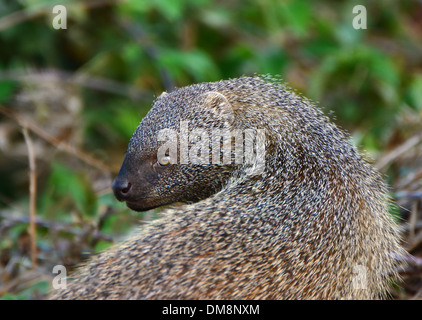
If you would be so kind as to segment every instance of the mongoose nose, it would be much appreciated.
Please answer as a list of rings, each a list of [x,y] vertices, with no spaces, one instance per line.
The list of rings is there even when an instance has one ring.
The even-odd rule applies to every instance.
[[[112,186],[112,188],[115,196],[119,201],[123,201],[127,199],[131,193],[132,185],[128,180],[124,179],[117,179],[117,178],[113,181]]]

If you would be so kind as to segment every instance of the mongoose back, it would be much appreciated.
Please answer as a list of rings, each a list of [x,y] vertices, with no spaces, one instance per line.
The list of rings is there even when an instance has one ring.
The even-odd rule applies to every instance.
[[[130,209],[141,211],[179,202],[185,204],[163,210],[162,217],[142,227],[127,240],[93,257],[73,275],[65,289],[56,291],[51,298],[70,299],[376,299],[388,297],[389,286],[396,278],[396,268],[403,251],[399,243],[399,232],[388,210],[389,201],[383,179],[358,153],[348,141],[348,136],[309,101],[278,84],[259,77],[243,77],[224,81],[191,85],[160,96],[131,138],[122,167],[112,186],[117,199],[126,202]]]

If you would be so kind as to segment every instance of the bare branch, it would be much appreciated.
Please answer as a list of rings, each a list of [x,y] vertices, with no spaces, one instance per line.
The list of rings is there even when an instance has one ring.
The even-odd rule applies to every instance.
[[[409,150],[417,145],[422,142],[422,133],[413,136],[382,157],[376,162],[375,167],[380,170],[387,166],[398,158]]]
[[[29,178],[30,186],[29,190],[30,194],[29,218],[29,230],[31,249],[31,254],[32,266],[34,269],[37,265],[37,257],[36,234],[36,227],[35,223],[36,215],[36,204],[37,186],[36,167],[35,154],[32,142],[27,127],[23,125],[22,131],[24,136],[28,151],[29,165]]]
[[[129,85],[105,78],[97,77],[81,73],[73,73],[62,70],[54,69],[46,69],[42,70],[27,70],[23,71],[17,70],[11,70],[0,73],[0,80],[8,80],[21,81],[29,83],[49,82],[57,82],[75,85],[92,89],[105,92],[126,96],[135,101],[142,101],[150,98],[148,94],[144,91],[139,89],[134,86]]]
[[[69,144],[58,139],[47,132],[41,128],[35,123],[31,121],[26,119],[20,115],[15,113],[8,108],[0,105],[0,112],[8,116],[18,122],[20,125],[29,129],[43,139],[54,146],[58,149],[64,151],[73,155],[84,162],[94,167],[103,172],[117,172],[119,168],[114,168],[106,164],[100,160],[95,158],[89,154]]]
[[[81,6],[86,9],[105,6],[117,4],[123,0],[95,0],[97,1],[73,2],[63,1],[55,3],[48,3],[36,5],[14,12],[8,15],[4,16],[0,18],[0,31],[4,30],[20,23],[45,15],[50,14],[54,5],[59,3],[68,7],[75,6]]]

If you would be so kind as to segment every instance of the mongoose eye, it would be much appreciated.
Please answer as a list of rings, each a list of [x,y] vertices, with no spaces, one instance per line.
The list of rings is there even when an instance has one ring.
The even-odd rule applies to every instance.
[[[170,164],[171,160],[171,157],[168,155],[164,155],[162,156],[158,159],[158,163],[162,166],[166,166]]]

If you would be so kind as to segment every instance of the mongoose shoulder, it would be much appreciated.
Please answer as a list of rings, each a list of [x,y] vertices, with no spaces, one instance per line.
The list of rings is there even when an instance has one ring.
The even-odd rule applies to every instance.
[[[389,202],[382,177],[358,153],[348,141],[347,135],[337,127],[310,102],[276,83],[269,82],[259,77],[243,77],[237,79],[192,85],[160,96],[131,138],[121,170],[113,183],[114,194],[121,201],[125,201],[130,209],[141,211],[181,201],[184,205],[164,210],[161,218],[143,227],[127,240],[92,258],[74,274],[66,289],[55,292],[52,298],[77,299],[366,299],[387,297],[390,283],[395,280],[398,260],[403,254],[397,227],[388,211]]]

